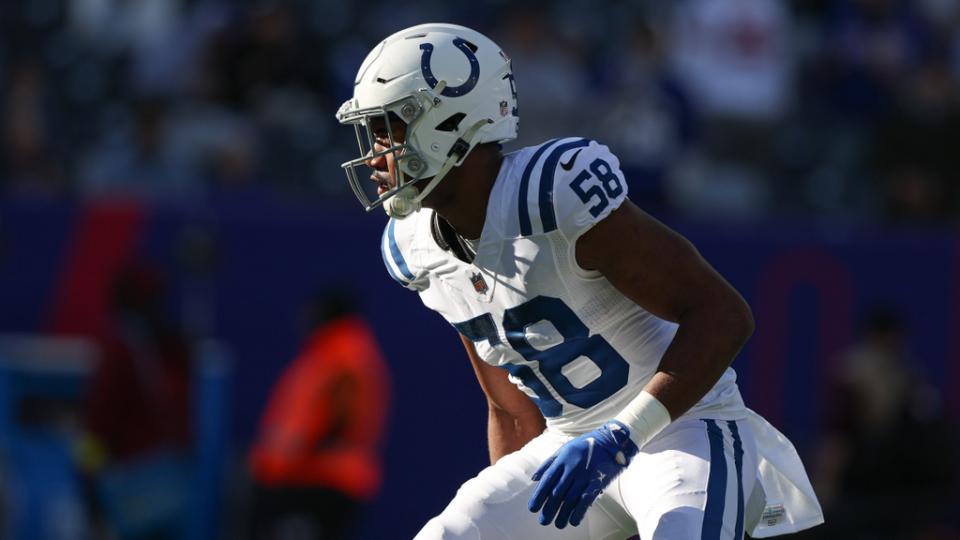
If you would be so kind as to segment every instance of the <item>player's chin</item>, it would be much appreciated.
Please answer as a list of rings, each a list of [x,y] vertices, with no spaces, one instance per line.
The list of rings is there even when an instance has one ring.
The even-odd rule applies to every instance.
[[[377,187],[377,196],[381,196],[386,193],[393,189],[389,183],[385,181],[379,181]]]

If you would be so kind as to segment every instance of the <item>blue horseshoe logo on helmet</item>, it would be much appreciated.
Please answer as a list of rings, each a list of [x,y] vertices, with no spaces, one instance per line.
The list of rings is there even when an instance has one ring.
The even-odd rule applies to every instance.
[[[469,93],[477,84],[480,72],[479,61],[465,40],[458,37],[453,40],[453,44],[465,54],[470,64],[470,74],[466,81],[460,85],[455,87],[447,86],[440,92],[442,96],[451,97],[458,97]],[[421,69],[425,80],[431,89],[436,88],[438,81],[433,74],[430,63],[434,47],[431,43],[420,44],[420,48],[423,52],[421,58]]]

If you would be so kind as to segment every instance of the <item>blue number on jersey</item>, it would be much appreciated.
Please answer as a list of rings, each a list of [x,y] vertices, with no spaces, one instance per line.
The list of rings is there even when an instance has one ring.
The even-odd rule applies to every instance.
[[[581,408],[589,408],[601,402],[625,386],[628,379],[629,364],[601,335],[589,336],[589,329],[561,299],[539,296],[525,303],[505,311],[503,323],[509,344],[528,361],[538,361],[540,371],[564,400]],[[520,380],[537,395],[536,403],[545,417],[559,416],[563,409],[550,391],[528,366],[512,364],[502,366]],[[458,331],[473,342],[488,341],[491,346],[501,343],[491,314],[487,313],[464,322],[453,324]],[[541,321],[549,321],[565,340],[545,350],[539,350],[530,345],[525,336],[526,327]],[[562,372],[563,368],[581,356],[588,358],[600,369],[600,375],[582,388],[576,388]]]
[[[609,204],[609,200],[618,196],[624,191],[619,178],[606,161],[599,158],[593,161],[589,167],[590,171],[584,170],[569,184],[571,188],[583,202],[587,203],[596,197],[597,201],[588,211],[596,218]],[[592,185],[589,189],[583,190],[582,183],[595,177],[600,181],[600,185]]]
[[[519,379],[539,397],[532,399],[544,415],[550,417],[561,415],[562,406],[552,395],[549,390],[536,376],[532,369],[525,365],[507,364],[503,366],[510,374]],[[458,331],[473,342],[478,342],[486,340],[493,346],[501,343],[494,320],[490,312],[463,322],[452,324]]]

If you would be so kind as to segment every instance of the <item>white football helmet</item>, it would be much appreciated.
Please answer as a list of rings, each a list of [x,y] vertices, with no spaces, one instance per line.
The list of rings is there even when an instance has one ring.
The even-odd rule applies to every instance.
[[[342,164],[354,193],[368,211],[382,204],[392,217],[404,217],[420,208],[420,203],[454,166],[459,166],[477,144],[511,140],[517,137],[518,123],[517,98],[510,60],[493,41],[476,31],[454,24],[432,23],[411,27],[391,35],[373,49],[362,63],[355,80],[354,95],[341,106],[336,116],[340,123],[354,125],[362,156]],[[378,196],[373,182],[361,177],[357,169],[373,158],[393,153],[396,162],[395,187]],[[374,153],[375,137],[369,125],[372,119],[382,119],[386,124],[390,147]],[[394,141],[390,117],[406,122],[405,140],[401,143]],[[433,177],[421,190],[411,184],[420,179]]]

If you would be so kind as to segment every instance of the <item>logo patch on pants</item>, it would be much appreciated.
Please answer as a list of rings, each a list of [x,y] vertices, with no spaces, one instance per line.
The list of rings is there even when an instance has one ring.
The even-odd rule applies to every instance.
[[[774,526],[785,517],[785,510],[783,504],[778,504],[765,507],[762,514],[762,520],[769,526]]]

